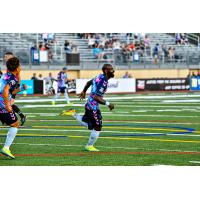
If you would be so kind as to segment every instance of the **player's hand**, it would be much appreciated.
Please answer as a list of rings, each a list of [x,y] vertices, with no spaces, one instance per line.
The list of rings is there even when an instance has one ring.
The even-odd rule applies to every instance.
[[[27,90],[27,85],[26,84],[22,84],[23,89],[26,90]]]
[[[110,111],[114,109],[114,104],[110,103],[111,104],[107,107],[111,110]]]
[[[10,105],[6,105],[6,108],[7,112],[11,113],[12,111],[12,107]]]
[[[78,96],[79,96],[80,100],[81,100],[85,99],[86,95],[86,93],[82,91]]]

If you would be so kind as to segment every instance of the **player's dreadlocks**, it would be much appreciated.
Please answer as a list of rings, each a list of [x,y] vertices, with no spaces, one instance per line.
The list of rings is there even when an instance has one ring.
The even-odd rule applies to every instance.
[[[107,68],[113,66],[110,64],[104,64],[102,68],[103,73],[105,73],[105,71]]]

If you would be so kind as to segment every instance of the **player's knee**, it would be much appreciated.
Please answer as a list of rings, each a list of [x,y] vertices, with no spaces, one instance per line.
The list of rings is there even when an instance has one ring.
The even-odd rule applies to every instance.
[[[15,99],[11,98],[10,102],[11,106],[14,105]]]
[[[15,122],[9,126],[13,127],[18,128],[20,125],[19,121],[17,121]]]

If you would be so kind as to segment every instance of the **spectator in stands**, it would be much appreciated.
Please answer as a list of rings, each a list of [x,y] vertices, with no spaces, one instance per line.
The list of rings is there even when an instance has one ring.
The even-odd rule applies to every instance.
[[[101,35],[97,33],[95,36],[95,43],[99,44],[101,39]]]
[[[95,44],[95,40],[93,36],[90,36],[88,40],[88,48],[93,48],[91,47]]]
[[[103,50],[101,46],[97,44],[95,44],[93,50],[93,55],[95,59],[97,59],[102,58],[103,54]]]
[[[67,54],[71,54],[72,49],[71,48],[69,41],[66,40],[64,44],[64,49]]]
[[[47,42],[48,38],[48,33],[42,33],[42,39],[45,41],[43,42]]]
[[[131,42],[128,46],[130,52],[134,51],[135,50],[135,46],[134,42]]]
[[[46,48],[44,44],[40,44],[39,47],[40,51],[45,51],[46,49]]]
[[[35,50],[37,50],[37,45],[35,44],[30,48],[31,52]]]
[[[129,78],[129,74],[127,70],[125,74],[123,77],[124,78]]]
[[[42,74],[39,74],[38,79],[39,80],[43,80]]]
[[[32,80],[38,80],[37,76],[36,78],[36,73],[33,73],[33,75],[31,79]]]
[[[154,48],[153,51],[154,64],[158,64],[159,48],[159,44],[157,43]]]
[[[172,62],[174,59],[174,49],[171,47],[169,47],[168,52],[169,61]]]
[[[145,47],[146,48],[150,48],[150,38],[149,40],[148,35],[145,35],[144,39],[143,39]]]
[[[198,68],[197,72],[197,76],[200,76],[200,70]]]
[[[165,47],[167,46],[163,44],[161,47],[163,52],[164,58],[168,58],[168,53],[169,55],[168,51],[167,47]]]
[[[192,76],[190,77],[196,77],[198,76],[194,73],[196,72],[192,72]]]
[[[124,74],[123,78],[132,78],[132,75],[127,72],[129,71],[126,71],[125,76]]]
[[[113,50],[115,51],[116,50],[120,50],[121,49],[121,45],[119,41],[120,40],[114,40],[113,45]]]
[[[181,33],[180,35],[181,39],[181,44],[184,45],[188,44],[188,40],[185,33]]]
[[[76,46],[73,42],[71,45],[71,53],[78,53],[78,49],[77,44]]]
[[[180,42],[182,42],[180,33],[176,33],[175,36],[175,43],[179,45],[182,43]]]
[[[48,50],[48,58],[49,62],[52,62],[53,56],[52,47],[52,43],[51,42],[47,42],[46,44],[45,42],[44,48],[47,52]]]

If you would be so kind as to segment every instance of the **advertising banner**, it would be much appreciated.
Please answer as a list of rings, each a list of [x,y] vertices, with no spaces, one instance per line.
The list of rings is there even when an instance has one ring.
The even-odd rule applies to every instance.
[[[190,82],[190,89],[193,90],[200,90],[200,77],[191,77]]]
[[[136,91],[165,91],[182,90],[189,90],[190,88],[189,82],[187,78],[168,78],[164,79],[137,79],[136,82]]]
[[[135,79],[133,78],[128,78],[126,79],[110,79],[108,82],[108,86],[106,94],[107,93],[134,93],[136,91],[135,88]],[[80,94],[83,89],[85,85],[90,79],[76,79],[76,94]],[[87,93],[90,93],[91,89],[91,86],[87,91]]]
[[[27,85],[27,90],[26,91],[22,91],[17,94],[34,94],[34,87],[33,80],[21,80],[21,81],[20,85],[25,84]]]

